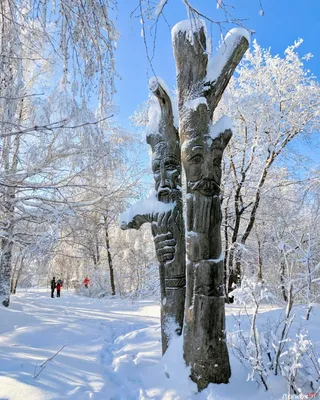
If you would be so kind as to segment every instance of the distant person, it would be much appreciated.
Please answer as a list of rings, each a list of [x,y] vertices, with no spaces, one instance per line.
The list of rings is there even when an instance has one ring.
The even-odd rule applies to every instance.
[[[60,297],[60,294],[61,288],[63,285],[62,279],[61,281],[60,278],[57,282],[56,286],[57,292],[57,297]]]
[[[54,298],[54,292],[56,287],[56,283],[55,278],[54,276],[53,279],[51,281],[51,298]]]
[[[90,281],[88,277],[85,277],[84,281],[83,282],[83,283],[85,287],[85,288],[89,288],[88,287]]]

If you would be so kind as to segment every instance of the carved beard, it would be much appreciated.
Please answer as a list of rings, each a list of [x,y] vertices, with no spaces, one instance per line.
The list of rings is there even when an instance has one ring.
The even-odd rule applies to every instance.
[[[193,189],[192,190],[200,192],[202,195],[210,197],[211,196],[218,195],[220,191],[220,188],[218,184],[212,179],[207,178],[203,178],[197,181],[189,181],[188,184],[189,188]]]
[[[187,220],[187,225],[188,231],[192,231],[205,234],[211,236],[213,233],[213,229],[217,229],[220,230],[221,213],[220,204],[220,198],[217,196],[206,196],[197,191],[194,195],[187,198],[188,208],[193,211]]]

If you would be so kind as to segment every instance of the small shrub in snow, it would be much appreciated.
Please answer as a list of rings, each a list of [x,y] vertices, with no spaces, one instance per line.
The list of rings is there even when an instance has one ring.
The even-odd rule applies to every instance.
[[[292,393],[297,394],[310,392],[310,390],[317,393],[320,389],[319,381],[320,377],[320,370],[319,359],[316,357],[314,344],[312,342],[308,337],[307,333],[299,332],[294,339],[288,338],[286,342],[285,350],[281,353],[279,366],[282,375],[286,378],[288,390],[288,396]]]
[[[228,333],[228,340],[234,354],[248,370],[248,380],[255,380],[262,383],[267,391],[269,387],[269,379],[271,374],[276,375],[280,374],[286,379],[288,399],[293,394],[316,393],[320,392],[320,368],[319,363],[320,359],[315,345],[305,332],[300,332],[294,337],[289,336],[292,332],[291,328],[294,321],[292,290],[288,292],[288,303],[284,314],[280,314],[279,320],[263,322],[263,314],[259,314],[259,309],[262,303],[273,298],[264,284],[251,279],[244,278],[240,287],[232,292],[236,302],[244,305],[246,311],[247,319],[241,319],[239,314],[236,318],[236,330]],[[248,305],[253,307],[252,315],[248,311]]]
[[[101,268],[93,271],[90,275],[90,282],[88,288],[85,288],[83,284],[76,290],[77,294],[84,296],[98,298],[102,298],[109,295],[111,292],[109,278],[106,267],[105,269]]]
[[[248,380],[256,380],[261,382],[267,391],[268,389],[267,381],[268,369],[268,361],[266,358],[268,352],[266,352],[266,342],[264,339],[263,333],[258,329],[257,320],[260,304],[272,297],[268,289],[263,282],[244,277],[241,283],[241,287],[236,289],[232,292],[235,302],[244,305],[249,304],[253,306],[253,313],[251,317],[247,314],[250,321],[250,332],[242,332],[240,318],[238,321],[238,330],[236,336],[231,338],[230,344],[235,351],[235,355],[239,358],[241,362],[246,364],[249,370]]]

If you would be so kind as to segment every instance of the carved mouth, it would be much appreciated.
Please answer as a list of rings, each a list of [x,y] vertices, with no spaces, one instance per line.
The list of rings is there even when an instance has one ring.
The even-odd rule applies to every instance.
[[[161,188],[158,192],[158,200],[163,202],[167,203],[171,201],[171,189],[166,187],[167,188]]]
[[[193,190],[194,190],[198,191],[204,195],[209,196],[211,196],[218,192],[219,188],[219,187],[214,180],[206,179],[202,179],[198,181],[190,181],[188,182],[188,186]]]

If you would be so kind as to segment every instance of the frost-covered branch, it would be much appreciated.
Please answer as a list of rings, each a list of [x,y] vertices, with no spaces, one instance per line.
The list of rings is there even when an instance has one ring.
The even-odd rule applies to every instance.
[[[67,125],[70,121],[67,119],[43,125],[35,125],[31,127],[27,128],[23,128],[20,130],[15,131],[8,133],[0,134],[0,138],[4,138],[12,136],[20,135],[32,132],[48,131],[52,131],[55,129],[75,129],[92,125],[97,125],[113,117],[113,115],[91,122],[85,122],[77,125],[73,125],[71,126]],[[1,120],[0,124],[7,124],[6,122],[2,121]]]

